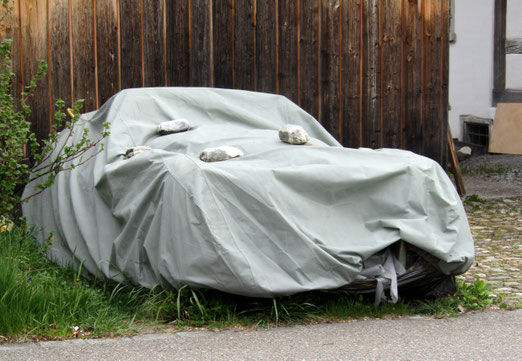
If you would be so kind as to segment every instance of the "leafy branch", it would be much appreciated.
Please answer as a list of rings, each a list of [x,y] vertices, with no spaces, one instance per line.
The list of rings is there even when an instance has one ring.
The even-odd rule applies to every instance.
[[[31,124],[28,120],[31,114],[31,109],[27,100],[33,97],[39,80],[43,78],[48,69],[46,62],[41,61],[34,77],[22,91],[19,99],[14,97],[12,87],[15,77],[12,67],[11,56],[11,40],[6,39],[0,42],[0,215],[9,215],[14,218],[19,209],[21,203],[35,196],[53,184],[56,176],[59,172],[68,171],[86,163],[104,149],[102,141],[109,133],[109,123],[103,123],[104,129],[99,139],[91,140],[89,136],[89,130],[85,127],[80,135],[77,126],[84,100],[77,100],[70,109],[66,109],[64,101],[60,99],[56,101],[51,132],[48,139],[38,141],[36,136],[31,130]],[[40,182],[33,188],[35,192],[21,199],[20,195],[25,186],[34,181]],[[0,23],[12,9],[9,5],[9,0],[0,0],[0,4],[6,13],[0,18]],[[30,149],[30,155],[26,154],[26,149]]]
[[[56,176],[60,172],[72,170],[84,164],[94,157],[104,149],[102,141],[109,133],[109,128],[110,124],[107,122],[103,124],[104,130],[100,138],[92,141],[89,137],[89,131],[87,128],[83,129],[80,140],[71,144],[71,139],[75,133],[75,127],[80,116],[80,110],[83,105],[84,100],[79,100],[74,103],[73,107],[67,109],[67,114],[72,117],[70,121],[65,122],[66,114],[64,111],[65,103],[59,99],[56,103],[56,108],[54,116],[53,128],[48,140],[44,140],[42,149],[40,153],[35,155],[33,166],[29,168],[30,174],[27,183],[46,177],[42,182],[36,185],[35,192],[22,199],[22,203],[37,195],[53,184]],[[58,148],[59,137],[63,134],[67,134],[61,146]],[[97,151],[89,153],[91,149],[95,149],[99,145]],[[56,129],[63,129],[60,133]]]

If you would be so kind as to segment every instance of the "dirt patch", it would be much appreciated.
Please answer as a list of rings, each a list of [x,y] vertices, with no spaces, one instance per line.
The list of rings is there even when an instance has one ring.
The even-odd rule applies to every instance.
[[[472,157],[460,163],[467,195],[476,194],[483,198],[499,198],[522,197],[522,155],[507,155],[485,154]]]

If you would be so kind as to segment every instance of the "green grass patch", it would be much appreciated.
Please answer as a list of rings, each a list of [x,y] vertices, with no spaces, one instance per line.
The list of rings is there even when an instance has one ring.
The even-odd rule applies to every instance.
[[[289,324],[326,320],[351,319],[365,317],[378,318],[387,315],[404,315],[413,313],[415,307],[400,301],[396,304],[384,303],[376,307],[371,300],[342,291],[316,291],[299,294],[268,299],[243,297],[210,290],[193,290],[185,289],[181,291],[179,303],[165,303],[164,316],[168,319],[175,319],[178,325],[185,326],[227,327],[237,325],[255,325],[263,328],[270,325]],[[180,317],[176,317],[179,311]]]
[[[458,290],[455,296],[426,301],[400,301],[396,304],[384,303],[375,307],[372,297],[355,296],[343,291],[316,291],[271,299],[251,298],[233,295],[211,290],[193,290],[185,286],[178,290],[154,290],[86,279],[81,276],[81,272],[59,267],[45,258],[45,247],[39,247],[34,241],[30,232],[21,227],[15,227],[10,231],[0,232],[0,342],[30,338],[59,339],[73,337],[95,337],[135,333],[138,329],[136,322],[149,328],[162,327],[167,324],[178,328],[191,327],[223,328],[230,327],[271,327],[276,325],[352,319],[364,317],[377,318],[388,316],[419,314],[436,314],[451,315],[483,308],[492,302],[487,284],[478,279],[469,285],[458,280]]]
[[[45,249],[37,246],[29,232],[21,227],[14,227],[12,231],[0,232],[0,335],[7,337],[15,337],[21,335],[44,335],[54,338],[69,337],[74,333],[72,327],[79,327],[83,334],[87,333],[96,336],[132,331],[132,322],[138,314],[134,309],[142,300],[143,289],[126,289],[118,285],[99,284],[83,279],[78,272],[59,267],[47,260],[43,254]]]
[[[209,290],[183,290],[179,294],[181,301],[166,303],[165,316],[177,320],[178,325],[217,327],[231,326],[235,324],[264,326],[272,324],[289,324],[307,322],[356,319],[365,317],[380,318],[387,316],[400,316],[418,314],[447,315],[455,315],[480,310],[494,302],[489,290],[490,285],[477,278],[472,284],[466,284],[461,280],[457,280],[457,291],[455,295],[436,299],[407,301],[401,300],[395,304],[384,302],[377,306],[373,304],[373,297],[358,296],[344,291],[316,291],[271,299],[255,299],[231,295]],[[180,317],[174,317],[179,311]]]
[[[457,291],[454,296],[441,298],[430,302],[419,301],[417,307],[418,313],[433,314],[444,314],[448,315],[480,310],[488,306],[494,302],[494,300],[491,296],[490,285],[483,280],[477,278],[473,283],[469,284],[459,280],[457,282]]]
[[[465,196],[464,201],[465,204],[472,204],[476,202],[483,202],[477,194],[470,194],[472,195]]]

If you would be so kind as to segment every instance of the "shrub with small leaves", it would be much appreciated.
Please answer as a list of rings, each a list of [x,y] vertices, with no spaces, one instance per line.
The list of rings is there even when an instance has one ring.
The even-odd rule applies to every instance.
[[[33,96],[37,83],[47,72],[47,65],[44,61],[40,62],[36,75],[24,89],[18,98],[13,95],[12,87],[15,77],[12,67],[11,56],[11,40],[6,39],[0,42],[0,215],[15,219],[19,208],[20,203],[41,192],[53,184],[56,175],[60,172],[72,169],[86,162],[103,149],[101,142],[108,134],[109,124],[104,124],[104,131],[101,138],[92,141],[89,137],[88,129],[84,129],[79,141],[73,143],[69,142],[76,131],[75,126],[80,116],[80,110],[83,104],[83,100],[76,101],[71,108],[66,109],[63,100],[58,100],[55,106],[53,127],[48,139],[39,141],[31,130],[31,124],[28,120],[31,114],[31,110],[27,100]],[[28,196],[22,200],[20,195],[26,184],[37,180],[41,181],[35,188],[35,193]],[[9,5],[9,0],[1,0],[1,6],[5,12],[4,16],[0,18],[0,23],[12,9]],[[58,138],[61,133],[65,140],[58,149]],[[88,152],[99,145],[98,152]]]

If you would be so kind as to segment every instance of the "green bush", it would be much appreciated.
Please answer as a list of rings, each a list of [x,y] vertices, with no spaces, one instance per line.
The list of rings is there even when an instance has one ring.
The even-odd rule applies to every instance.
[[[37,83],[47,73],[47,65],[44,61],[40,62],[36,75],[23,90],[19,98],[14,96],[12,87],[15,77],[12,67],[11,56],[11,40],[5,39],[0,44],[0,199],[0,216],[7,217],[15,220],[20,204],[23,200],[20,196],[26,184],[36,180],[40,182],[36,187],[36,193],[29,195],[27,199],[39,193],[51,185],[59,172],[72,169],[86,162],[96,154],[86,153],[99,144],[108,133],[109,123],[104,124],[105,129],[101,138],[93,141],[89,137],[88,129],[84,129],[79,141],[72,144],[70,140],[74,133],[76,123],[79,118],[79,112],[83,104],[83,100],[79,100],[66,112],[63,100],[58,100],[55,107],[53,127],[48,139],[39,141],[31,130],[31,125],[28,120],[32,112],[27,101],[33,96]],[[57,149],[59,131],[67,132],[66,141],[61,147]],[[9,5],[9,0],[2,0],[1,5],[6,13],[0,20],[4,19],[11,9]],[[68,121],[66,113],[70,116]],[[103,150],[101,145],[99,151]]]
[[[38,144],[35,135],[30,130],[30,123],[25,119],[31,115],[30,109],[25,100],[32,95],[37,82],[47,70],[45,63],[41,63],[38,71],[35,77],[24,91],[18,105],[12,93],[12,84],[14,76],[10,58],[11,40],[7,39],[0,42],[0,148],[0,214],[12,213],[19,200],[18,194],[29,172],[29,166],[24,153],[26,146],[36,149]]]

